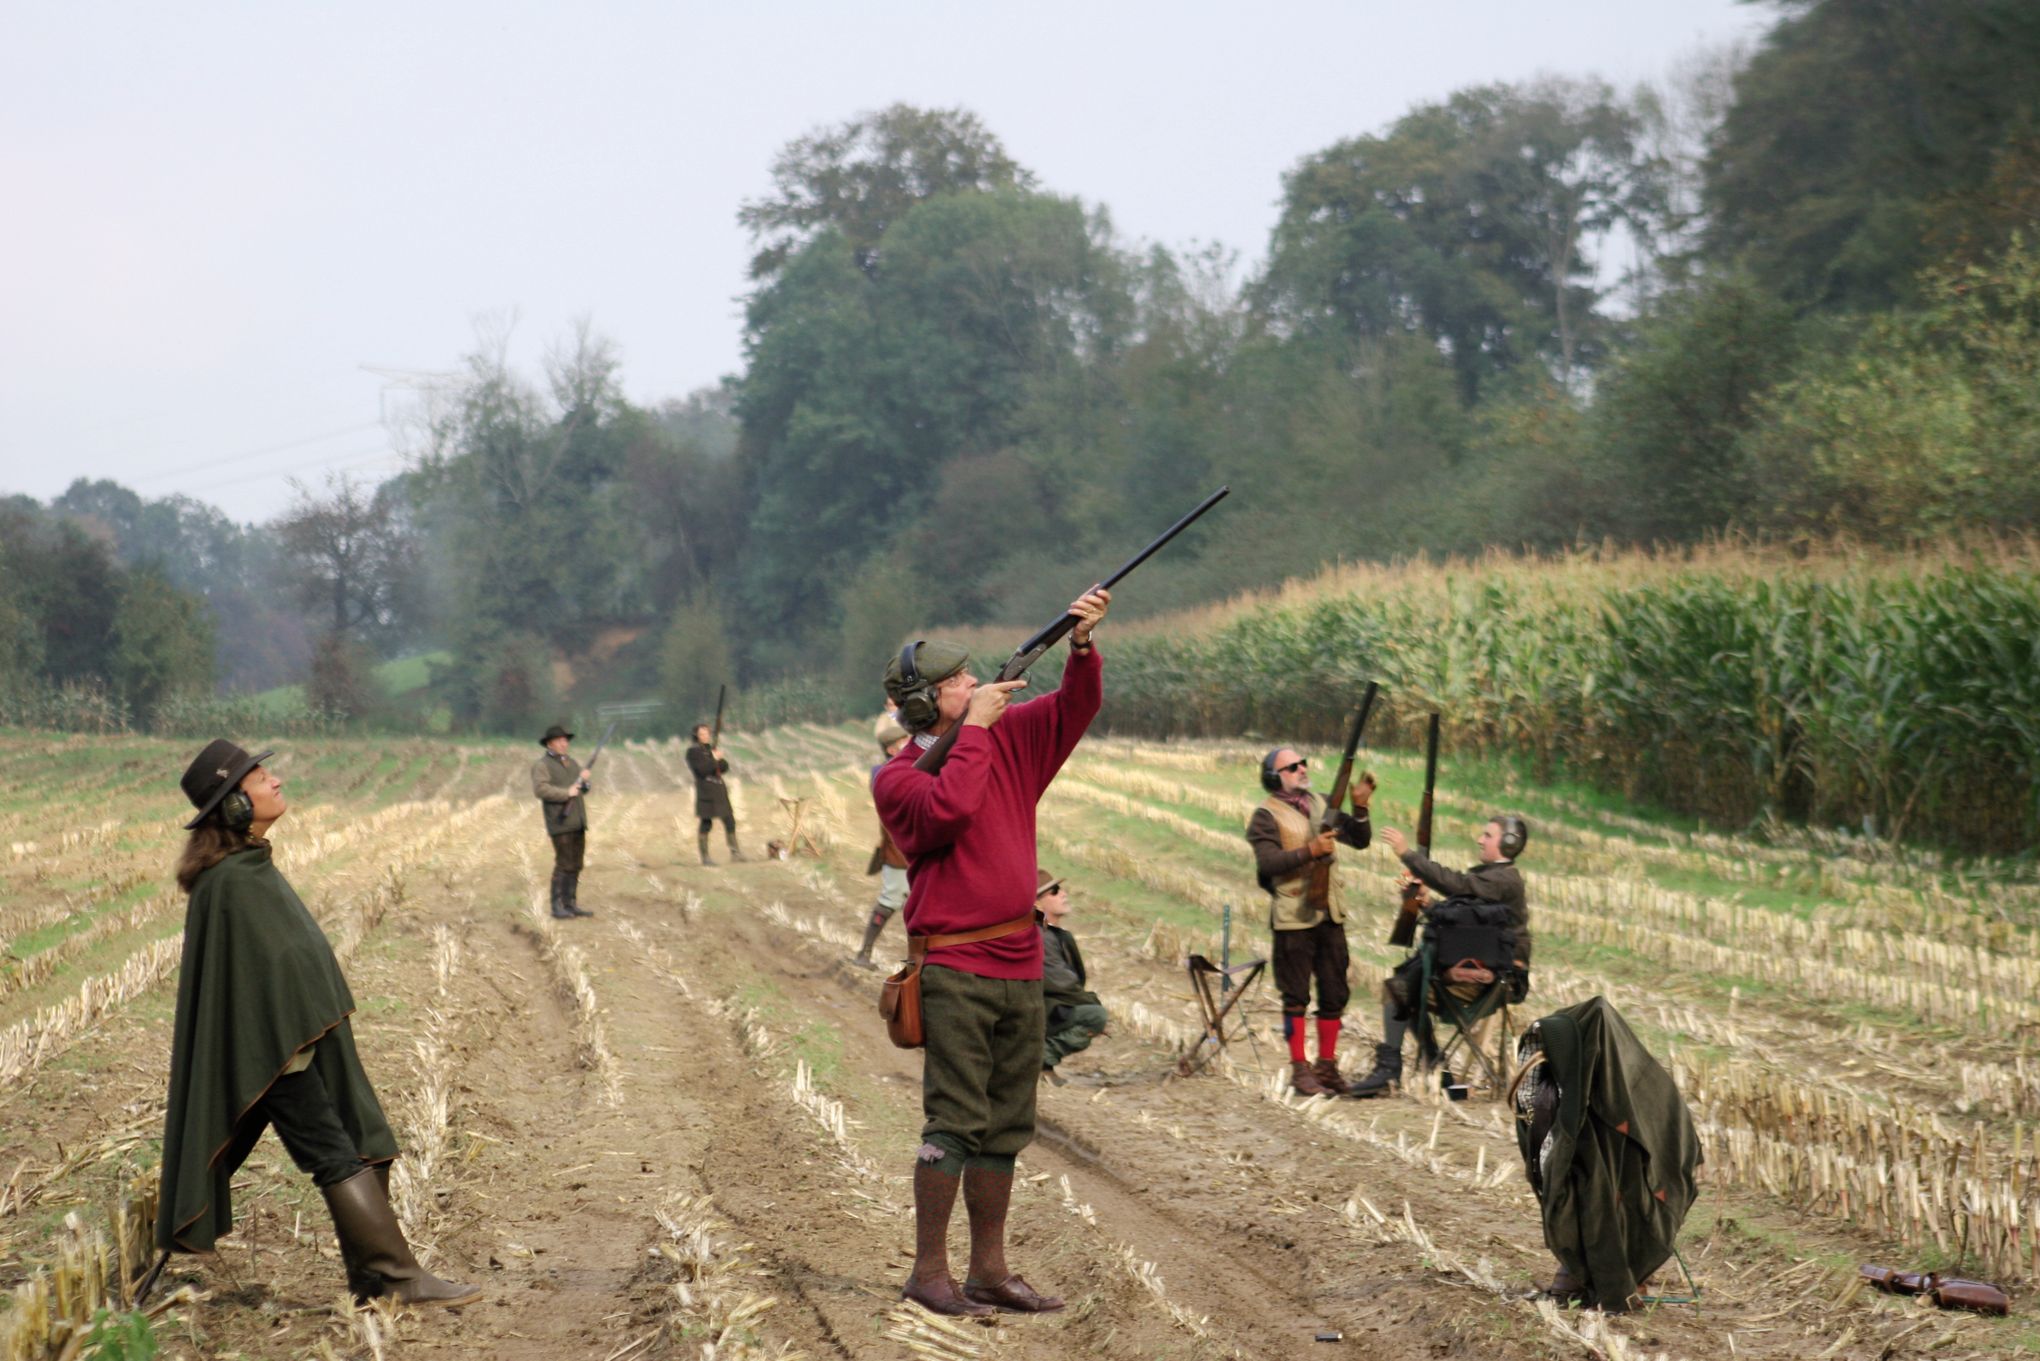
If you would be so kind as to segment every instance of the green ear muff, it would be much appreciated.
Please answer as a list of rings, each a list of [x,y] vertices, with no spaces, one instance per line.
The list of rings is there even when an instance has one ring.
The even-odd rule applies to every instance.
[[[254,808],[250,797],[239,789],[225,795],[218,808],[218,813],[224,826],[231,831],[242,831],[251,826],[254,819]]]
[[[905,644],[900,654],[899,665],[901,676],[900,692],[897,697],[897,715],[901,724],[910,731],[920,731],[933,725],[939,717],[939,704],[936,685],[923,679],[917,669],[916,654],[923,639]]]

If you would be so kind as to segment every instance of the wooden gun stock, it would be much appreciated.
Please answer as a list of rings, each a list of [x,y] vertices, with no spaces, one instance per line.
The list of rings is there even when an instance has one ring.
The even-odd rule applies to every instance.
[[[1427,736],[1425,783],[1416,831],[1418,853],[1428,858],[1431,849],[1440,725],[1440,716],[1434,713],[1429,716]],[[1424,885],[1414,879],[1403,888],[1401,904],[1388,940],[1391,945],[1405,947],[1414,946],[1417,925],[1423,909],[1427,891]]]

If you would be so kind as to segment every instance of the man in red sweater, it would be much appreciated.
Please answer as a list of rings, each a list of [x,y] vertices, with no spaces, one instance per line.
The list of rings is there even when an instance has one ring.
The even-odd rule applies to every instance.
[[[924,1031],[924,1130],[915,1165],[916,1255],[903,1295],[938,1313],[1045,1312],[1062,1308],[1062,1300],[1038,1294],[1005,1263],[1005,1226],[1017,1153],[1032,1140],[1044,1039],[1043,946],[1032,908],[1036,882],[1036,804],[1100,708],[1102,664],[1091,639],[1109,604],[1109,592],[1095,589],[1069,606],[1076,619],[1060,689],[1030,702],[1008,705],[1025,680],[980,685],[968,670],[966,649],[938,641],[910,644],[888,667],[884,683],[914,741],[876,774],[874,795],[880,821],[908,860],[909,894],[904,913],[909,936],[931,938],[921,977]],[[970,1268],[960,1291],[949,1271],[946,1232],[960,1184],[970,1227]],[[945,765],[934,775],[915,769],[915,759],[951,729],[960,729]]]

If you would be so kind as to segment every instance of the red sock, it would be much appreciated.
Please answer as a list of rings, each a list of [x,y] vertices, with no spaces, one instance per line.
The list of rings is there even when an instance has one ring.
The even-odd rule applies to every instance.
[[[1318,1040],[1318,1050],[1320,1059],[1330,1061],[1335,1059],[1337,1040],[1341,1026],[1341,1018],[1321,1018],[1316,1021]]]
[[[1306,1049],[1306,1028],[1301,1017],[1285,1017],[1285,1023],[1290,1053],[1292,1061],[1300,1063],[1309,1061]]]

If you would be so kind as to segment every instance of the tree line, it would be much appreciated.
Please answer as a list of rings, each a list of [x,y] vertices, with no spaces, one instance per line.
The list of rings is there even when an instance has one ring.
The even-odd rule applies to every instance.
[[[2021,0],[1776,0],[1774,24],[1750,50],[1700,53],[1662,81],[1625,91],[1588,76],[1468,87],[1302,157],[1286,175],[1264,261],[1247,271],[1228,249],[1126,241],[1103,206],[1054,191],[969,110],[891,106],[813,132],[776,156],[767,193],[737,210],[754,243],[741,375],[650,409],[622,397],[617,349],[586,325],[555,342],[539,375],[519,373],[489,330],[418,421],[412,469],[378,489],[327,487],[248,539],[296,580],[293,654],[342,709],[373,704],[367,663],[398,649],[437,645],[431,698],[455,727],[498,730],[604,699],[664,695],[678,729],[729,679],[775,716],[871,703],[878,661],[913,627],[1038,622],[1209,486],[1229,480],[1240,494],[1125,603],[1142,611],[1174,608],[1307,573],[1324,561],[1614,543],[1688,543],[1731,532],[1790,538],[1841,533],[1886,544],[2030,530],[2040,517],[2040,249],[2027,236],[2040,208],[2040,12]]]

